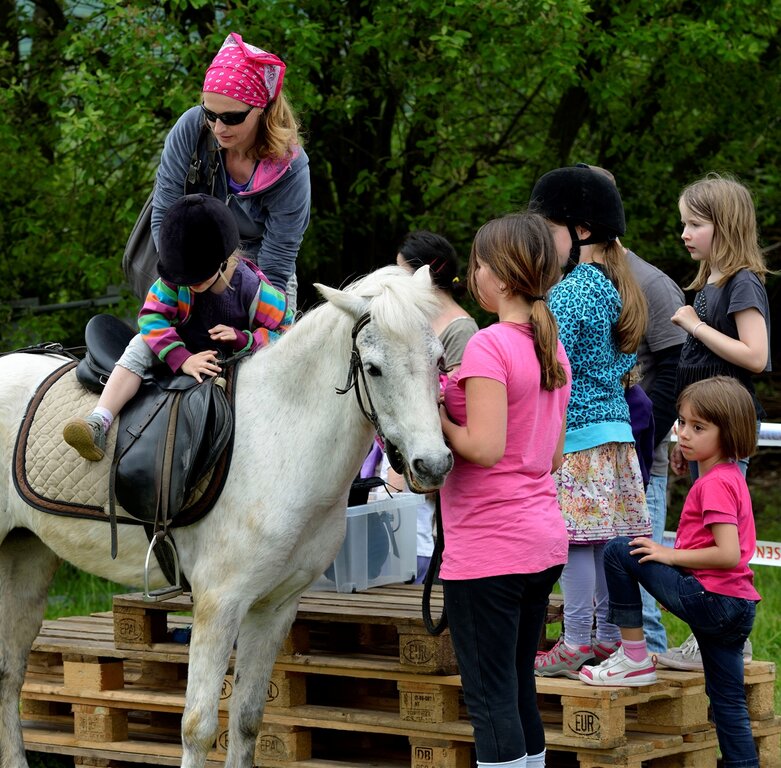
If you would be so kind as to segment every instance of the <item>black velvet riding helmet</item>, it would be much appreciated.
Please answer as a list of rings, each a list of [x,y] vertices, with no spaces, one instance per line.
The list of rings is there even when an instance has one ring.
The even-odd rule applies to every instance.
[[[237,248],[240,237],[234,216],[225,204],[212,196],[203,194],[191,194],[178,199],[168,210],[161,224],[158,237],[159,253],[158,272],[163,279],[175,285],[195,285],[204,281],[217,273],[221,265]]]
[[[543,175],[534,186],[528,208],[553,221],[571,225],[581,225],[592,233],[588,239],[580,241],[580,245],[607,242],[625,234],[625,220],[623,204],[616,185],[604,174],[581,165],[556,169]]]

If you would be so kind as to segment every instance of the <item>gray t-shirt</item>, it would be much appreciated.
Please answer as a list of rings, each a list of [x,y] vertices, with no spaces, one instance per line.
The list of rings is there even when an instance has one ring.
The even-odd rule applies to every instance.
[[[637,351],[638,363],[642,377],[640,384],[647,393],[651,391],[656,375],[654,354],[670,347],[683,345],[688,335],[684,330],[671,322],[671,317],[685,302],[684,294],[678,285],[666,274],[628,249],[626,255],[634,276],[645,295],[648,306],[648,321],[646,333]],[[668,440],[660,442],[656,450],[651,473],[655,475],[666,475],[668,462]]]
[[[461,364],[464,350],[467,342],[478,330],[477,324],[472,317],[458,317],[451,321],[443,330],[439,336],[444,348],[444,360],[445,370],[448,371]]]

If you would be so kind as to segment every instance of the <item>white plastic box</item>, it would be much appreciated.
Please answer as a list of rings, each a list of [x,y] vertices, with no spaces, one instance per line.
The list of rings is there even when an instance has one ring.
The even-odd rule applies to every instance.
[[[342,546],[333,563],[309,589],[342,592],[359,592],[371,587],[394,583],[403,583],[413,581],[417,572],[417,507],[424,502],[424,497],[411,493],[404,493],[385,499],[347,508],[346,535]]]

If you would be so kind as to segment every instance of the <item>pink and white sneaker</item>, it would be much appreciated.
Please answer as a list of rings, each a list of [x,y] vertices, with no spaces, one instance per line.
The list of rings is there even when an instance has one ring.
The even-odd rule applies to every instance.
[[[621,641],[619,640],[614,642],[600,641],[592,641],[592,650],[596,660],[599,663],[605,660],[618,650],[621,645]]]
[[[597,686],[645,686],[657,682],[656,669],[654,662],[649,656],[643,662],[635,662],[625,657],[624,648],[620,646],[618,650],[597,666],[583,666],[579,671],[578,679],[587,684]]]
[[[568,648],[562,636],[550,651],[537,653],[535,661],[535,675],[543,677],[565,677],[576,680],[578,679],[578,671],[585,663],[594,661],[594,656],[590,645],[584,645],[575,650]]]

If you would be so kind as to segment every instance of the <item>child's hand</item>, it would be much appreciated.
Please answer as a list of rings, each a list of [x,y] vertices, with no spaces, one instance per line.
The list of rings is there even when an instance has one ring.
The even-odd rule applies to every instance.
[[[200,384],[202,381],[202,375],[215,376],[222,371],[217,362],[217,352],[213,350],[208,350],[193,355],[185,360],[181,367],[181,372],[193,376]]]
[[[222,324],[218,324],[209,330],[210,338],[215,341],[226,342],[231,342],[235,341],[237,337],[235,328],[230,327]]]
[[[693,307],[689,305],[685,305],[678,308],[671,319],[672,323],[680,327],[688,333],[691,334],[695,326],[701,321]]]
[[[674,473],[679,476],[683,476],[689,472],[689,463],[683,455],[679,445],[676,444],[673,448],[670,454],[670,465]]]
[[[636,537],[629,542],[629,546],[632,547],[630,554],[634,556],[639,556],[638,563],[653,561],[672,565],[672,558],[674,550],[670,547],[667,547],[647,537]]]

